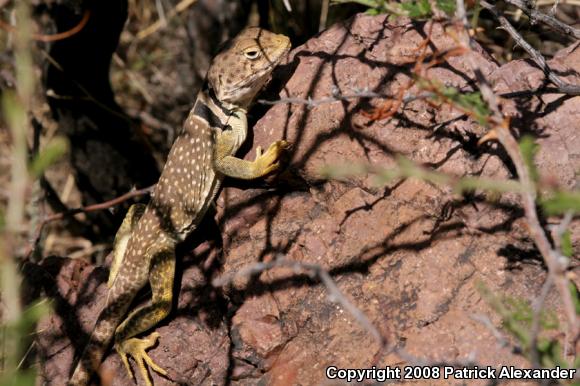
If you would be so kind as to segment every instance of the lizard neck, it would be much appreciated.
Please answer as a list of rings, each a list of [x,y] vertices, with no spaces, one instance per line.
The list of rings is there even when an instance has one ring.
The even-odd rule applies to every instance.
[[[196,102],[192,110],[192,114],[206,123],[208,127],[214,130],[223,131],[232,130],[236,141],[233,143],[232,154],[238,150],[247,137],[247,117],[246,119],[247,110],[245,106],[239,106],[219,100],[214,92],[211,88],[204,87],[198,94]]]
[[[207,123],[209,127],[222,129],[222,130],[226,129],[228,122],[231,118],[238,110],[242,109],[245,113],[245,109],[239,107],[219,100],[214,92],[211,88],[204,87],[198,94],[193,110],[193,114]]]

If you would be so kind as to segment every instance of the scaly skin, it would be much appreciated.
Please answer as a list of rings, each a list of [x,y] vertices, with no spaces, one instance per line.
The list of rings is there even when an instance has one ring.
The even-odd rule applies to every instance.
[[[231,41],[214,59],[208,72],[206,88],[199,93],[196,102],[170,152],[167,162],[149,203],[146,207],[139,205],[132,206],[116,236],[106,305],[99,317],[90,339],[68,385],[86,385],[94,371],[98,369],[104,354],[114,337],[114,345],[129,373],[133,377],[127,356],[132,355],[147,386],[152,385],[146,366],[165,376],[165,371],[150,358],[145,351],[156,343],[159,334],[155,332],[143,339],[134,337],[151,329],[167,316],[171,309],[175,264],[175,246],[197,227],[216,195],[225,176],[243,179],[256,179],[279,169],[278,156],[289,145],[284,141],[276,141],[263,153],[259,148],[255,161],[245,161],[234,156],[247,137],[247,109],[256,95],[268,81],[272,71],[290,49],[289,38],[256,28],[247,28]],[[152,290],[152,302],[133,310],[126,317],[130,305],[137,293],[148,281]]]

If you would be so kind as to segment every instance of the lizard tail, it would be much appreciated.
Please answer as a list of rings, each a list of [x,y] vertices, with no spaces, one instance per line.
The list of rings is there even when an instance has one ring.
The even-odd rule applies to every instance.
[[[113,309],[109,304],[100,315],[94,329],[89,338],[89,342],[85,347],[72,375],[67,385],[70,386],[84,386],[88,385],[93,373],[97,371],[102,361],[105,352],[110,345],[114,335],[115,330],[126,310]],[[128,308],[129,302],[124,308]]]

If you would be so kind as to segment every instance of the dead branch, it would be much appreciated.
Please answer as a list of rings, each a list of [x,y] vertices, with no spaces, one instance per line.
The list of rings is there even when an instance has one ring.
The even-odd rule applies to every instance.
[[[154,185],[141,189],[134,189],[120,196],[110,200],[100,203],[86,206],[82,206],[78,208],[74,208],[48,216],[41,220],[36,227],[25,250],[24,256],[30,256],[39,241],[43,229],[45,225],[51,222],[63,219],[67,217],[73,216],[79,213],[84,213],[107,209],[119,204],[132,198],[151,193],[156,185]]]
[[[346,94],[342,94],[337,86],[333,86],[330,96],[318,99],[306,98],[298,98],[292,97],[284,98],[280,98],[276,100],[270,100],[260,99],[256,102],[265,105],[288,104],[306,105],[308,109],[321,105],[341,101],[348,101],[361,98],[374,99],[383,99],[392,100],[396,99],[396,94],[395,96],[383,93],[378,93],[370,91],[367,89],[353,89],[351,93]],[[408,94],[403,97],[402,102],[406,104],[416,100],[432,98],[435,94],[428,92],[417,95],[412,95]]]
[[[141,31],[137,35],[137,39],[140,40],[145,38],[155,33],[159,30],[163,28],[167,25],[167,21],[187,9],[198,0],[182,0],[172,9],[166,14],[165,14],[158,20]]]
[[[52,34],[40,34],[38,33],[32,34],[32,39],[37,41],[48,42],[53,42],[66,39],[80,32],[86,25],[90,17],[90,10],[86,9],[84,13],[82,18],[77,25],[70,29],[66,31],[60,33]],[[12,33],[17,31],[16,27],[1,20],[0,21],[0,28]]]
[[[548,78],[558,89],[562,93],[576,96],[580,94],[580,85],[575,85],[564,81],[552,70],[551,70],[542,54],[531,46],[516,30],[506,18],[498,12],[495,6],[483,0],[479,3],[486,9],[489,10],[500,23],[504,30],[509,33],[516,42],[519,45],[524,49],[536,64],[544,73]]]
[[[552,276],[549,275],[546,279],[543,286],[539,296],[535,299],[533,306],[533,315],[531,328],[530,335],[530,345],[532,365],[536,368],[540,368],[540,361],[539,354],[537,349],[538,337],[540,332],[541,326],[541,321],[542,311],[547,297],[549,293],[552,288],[553,283]]]
[[[536,208],[536,189],[520,150],[518,143],[510,130],[509,119],[503,117],[499,110],[495,96],[485,78],[481,83],[478,77],[478,85],[482,91],[482,95],[488,104],[494,116],[495,124],[491,126],[492,131],[482,139],[497,139],[504,148],[515,166],[518,177],[524,189],[520,194],[530,234],[542,256],[554,283],[558,290],[563,303],[568,323],[567,337],[574,344],[570,345],[574,348],[579,335],[579,327],[573,300],[569,290],[566,272],[570,260],[562,255],[552,247],[541,225]],[[457,0],[457,13],[464,26],[468,25],[463,0]],[[483,0],[480,4],[488,9],[491,8],[497,17],[500,17],[493,6]],[[466,28],[463,34],[465,39],[471,39]],[[511,24],[504,18],[512,30]]]
[[[529,17],[532,22],[538,21],[548,26],[554,30],[564,35],[572,37],[576,39],[580,39],[580,30],[577,29],[558,20],[552,16],[546,14],[537,10],[537,9],[530,7],[526,1],[520,0],[503,0],[507,3],[512,5],[516,7],[522,11]]]
[[[552,237],[554,244],[556,249],[562,251],[562,240],[571,223],[574,218],[575,212],[572,210],[568,210],[564,215],[562,219],[558,225],[551,227]]]
[[[483,99],[488,105],[492,113],[492,119],[498,123],[503,120],[499,107],[499,103],[496,96],[491,87],[491,86],[483,74],[481,70],[471,55],[467,55],[469,65],[473,71]],[[475,47],[475,43],[470,34],[469,35],[470,25],[466,13],[463,0],[457,0],[457,16],[463,27],[463,33],[460,33],[460,38],[465,46],[470,48],[473,51]]]
[[[568,337],[572,343],[573,348],[578,338],[579,330],[578,322],[575,309],[574,302],[569,291],[569,284],[566,275],[566,271],[570,260],[554,249],[552,247],[545,232],[543,230],[537,214],[536,205],[536,196],[532,181],[516,140],[510,131],[507,123],[496,128],[497,136],[499,141],[505,149],[514,164],[521,183],[525,186],[530,187],[529,191],[521,193],[522,202],[530,234],[533,239],[545,262],[562,299],[565,311],[568,321]]]
[[[80,213],[84,213],[107,209],[119,204],[132,198],[151,193],[155,186],[156,185],[152,185],[146,188],[138,189],[134,189],[120,196],[110,200],[100,203],[86,206],[82,206],[78,208],[73,208],[63,212],[57,213],[51,215],[46,217],[42,222],[43,225],[53,221],[59,220],[64,218],[70,216]]]
[[[498,330],[488,316],[483,314],[475,314],[470,316],[472,320],[481,323],[485,327],[492,333],[500,347],[507,347],[510,343],[508,339],[503,335],[501,331]]]
[[[357,320],[357,322],[380,344],[380,350],[383,350],[387,344],[387,340],[360,309],[344,296],[326,269],[321,266],[316,264],[300,262],[286,259],[278,255],[276,259],[270,262],[260,262],[219,278],[214,279],[212,283],[213,287],[222,287],[232,283],[235,278],[240,277],[248,277],[278,267],[287,267],[291,268],[297,273],[300,271],[306,271],[310,277],[319,279],[321,283],[325,286],[329,293],[328,299],[332,302],[338,303]]]

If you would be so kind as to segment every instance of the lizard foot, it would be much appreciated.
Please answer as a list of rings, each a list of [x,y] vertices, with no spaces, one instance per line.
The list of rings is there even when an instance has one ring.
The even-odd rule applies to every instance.
[[[133,338],[128,339],[120,343],[115,343],[115,348],[122,360],[131,378],[135,379],[134,375],[131,369],[128,361],[127,354],[131,355],[136,362],[140,370],[141,375],[145,381],[147,386],[153,386],[148,374],[146,364],[152,369],[158,373],[163,375],[167,375],[167,372],[155,363],[148,355],[145,350],[155,345],[159,337],[159,333],[155,332],[143,339]]]
[[[256,151],[256,155],[255,162],[260,173],[260,175],[264,175],[268,174],[273,171],[277,170],[280,166],[278,160],[282,152],[291,146],[287,141],[281,140],[273,143],[269,146],[265,153],[262,153],[262,147],[257,147]]]

